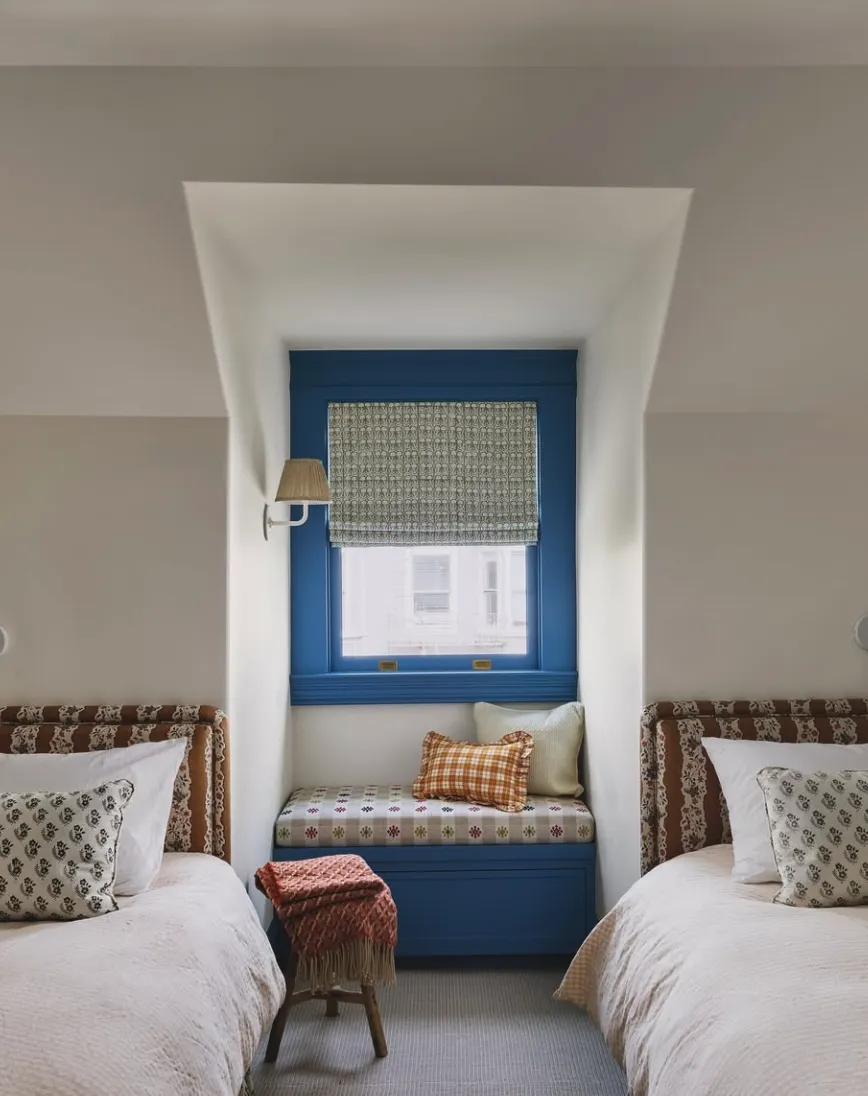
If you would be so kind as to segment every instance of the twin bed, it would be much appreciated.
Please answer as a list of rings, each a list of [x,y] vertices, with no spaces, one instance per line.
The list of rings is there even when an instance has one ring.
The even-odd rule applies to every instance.
[[[573,960],[557,995],[585,1008],[601,1029],[614,1056],[625,1069],[632,1096],[803,1096],[820,1091],[826,1096],[852,1096],[868,1090],[868,1046],[864,1038],[864,1016],[868,1002],[868,907],[796,909],[772,903],[781,883],[745,885],[733,882],[729,821],[718,779],[701,745],[702,736],[789,742],[868,743],[868,700],[812,701],[657,704],[645,710],[641,735],[642,819],[642,878],[597,926]]]
[[[780,884],[733,883],[729,822],[719,783],[701,745],[702,736],[793,742],[868,743],[868,700],[658,704],[646,709],[641,732],[643,877],[596,927],[569,967],[558,996],[588,1009],[626,1073],[632,1096],[853,1096],[868,1089],[868,1053],[862,1020],[868,1002],[868,906],[824,909],[791,908],[772,903]],[[229,782],[225,718],[215,709],[194,707],[0,707],[0,753],[65,753],[181,738],[187,745],[176,779],[162,867],[151,889],[120,901],[119,911],[82,921],[0,924],[0,1096],[240,1096],[256,1047],[279,1007],[285,985],[245,890],[229,865]]]
[[[269,1028],[284,994],[284,982],[245,889],[230,866],[229,782],[226,721],[217,709],[193,706],[43,706],[0,707],[0,753],[69,753],[183,738],[187,746],[175,784],[162,867],[155,883],[146,892],[118,900],[119,911],[86,920],[65,922],[16,922],[0,924],[0,1096],[237,1096],[247,1090],[245,1076],[262,1035]]]

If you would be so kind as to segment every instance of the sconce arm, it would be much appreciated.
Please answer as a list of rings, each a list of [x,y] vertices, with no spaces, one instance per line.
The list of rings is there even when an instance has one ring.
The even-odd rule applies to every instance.
[[[273,528],[284,527],[296,527],[305,523],[308,518],[309,504],[305,502],[300,504],[302,508],[301,516],[297,519],[282,520],[276,521],[270,517],[269,510],[269,505],[265,503],[263,514],[263,533],[266,540],[269,540],[269,530]]]

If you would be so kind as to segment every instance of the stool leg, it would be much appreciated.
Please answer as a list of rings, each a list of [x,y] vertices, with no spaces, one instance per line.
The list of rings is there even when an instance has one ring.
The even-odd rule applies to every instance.
[[[361,993],[375,1053],[378,1058],[386,1058],[388,1051],[383,1026],[373,985],[367,984],[361,984]]]
[[[339,1003],[337,999],[333,997],[328,997],[326,1001],[326,1017],[338,1017],[339,1013]]]
[[[284,974],[286,985],[286,997],[278,1012],[272,1025],[266,1049],[265,1058],[265,1063],[274,1063],[277,1058],[289,1011],[292,1006],[293,995],[298,964],[298,955],[293,951],[289,957],[281,966]]]

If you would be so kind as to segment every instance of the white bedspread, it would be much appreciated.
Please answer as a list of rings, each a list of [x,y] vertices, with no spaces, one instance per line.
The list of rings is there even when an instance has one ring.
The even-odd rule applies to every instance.
[[[603,1032],[613,1053],[625,1068],[633,1096],[854,1096],[868,1092],[868,1039],[864,1036],[868,1003],[868,907],[824,910],[794,909],[771,903],[778,884],[738,885],[729,878],[733,858],[727,845],[677,857],[642,878],[594,930],[575,957],[557,995],[586,1008]]]
[[[158,880],[150,891],[121,901],[121,911],[89,920],[69,923],[8,924],[0,926],[0,1096],[236,1096],[262,1033],[269,1026],[283,996],[283,980],[244,888],[230,867],[213,857],[196,854],[166,854]]]

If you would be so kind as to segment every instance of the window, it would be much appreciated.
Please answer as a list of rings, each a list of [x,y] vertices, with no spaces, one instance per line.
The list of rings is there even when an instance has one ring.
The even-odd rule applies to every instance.
[[[575,647],[575,351],[448,351],[308,352],[291,353],[291,455],[321,457],[328,469],[335,499],[330,508],[314,508],[307,523],[291,532],[292,704],[469,700],[562,700],[576,696]]]
[[[418,624],[432,624],[443,625],[449,623],[452,594],[451,562],[449,553],[413,553],[411,560],[412,590],[412,613],[414,622]]]
[[[484,556],[483,585],[483,596],[484,600],[483,615],[485,626],[490,629],[496,628],[499,621],[498,609],[499,605],[498,601],[499,583],[498,579],[499,573],[498,559],[487,554]]]
[[[498,630],[503,637],[511,640],[526,634],[527,618],[527,564],[525,547],[490,553],[485,554],[482,587],[484,601],[482,612],[486,627],[491,630]]]
[[[513,626],[526,626],[527,618],[527,570],[524,550],[513,550],[510,554],[510,564],[509,568],[510,582],[510,606],[511,622]]]
[[[466,655],[476,657],[498,654],[527,654],[525,549],[498,549],[469,545],[447,547],[347,547],[341,550],[341,580],[340,653],[342,657],[370,657]],[[498,575],[508,575],[509,598],[498,590]]]

